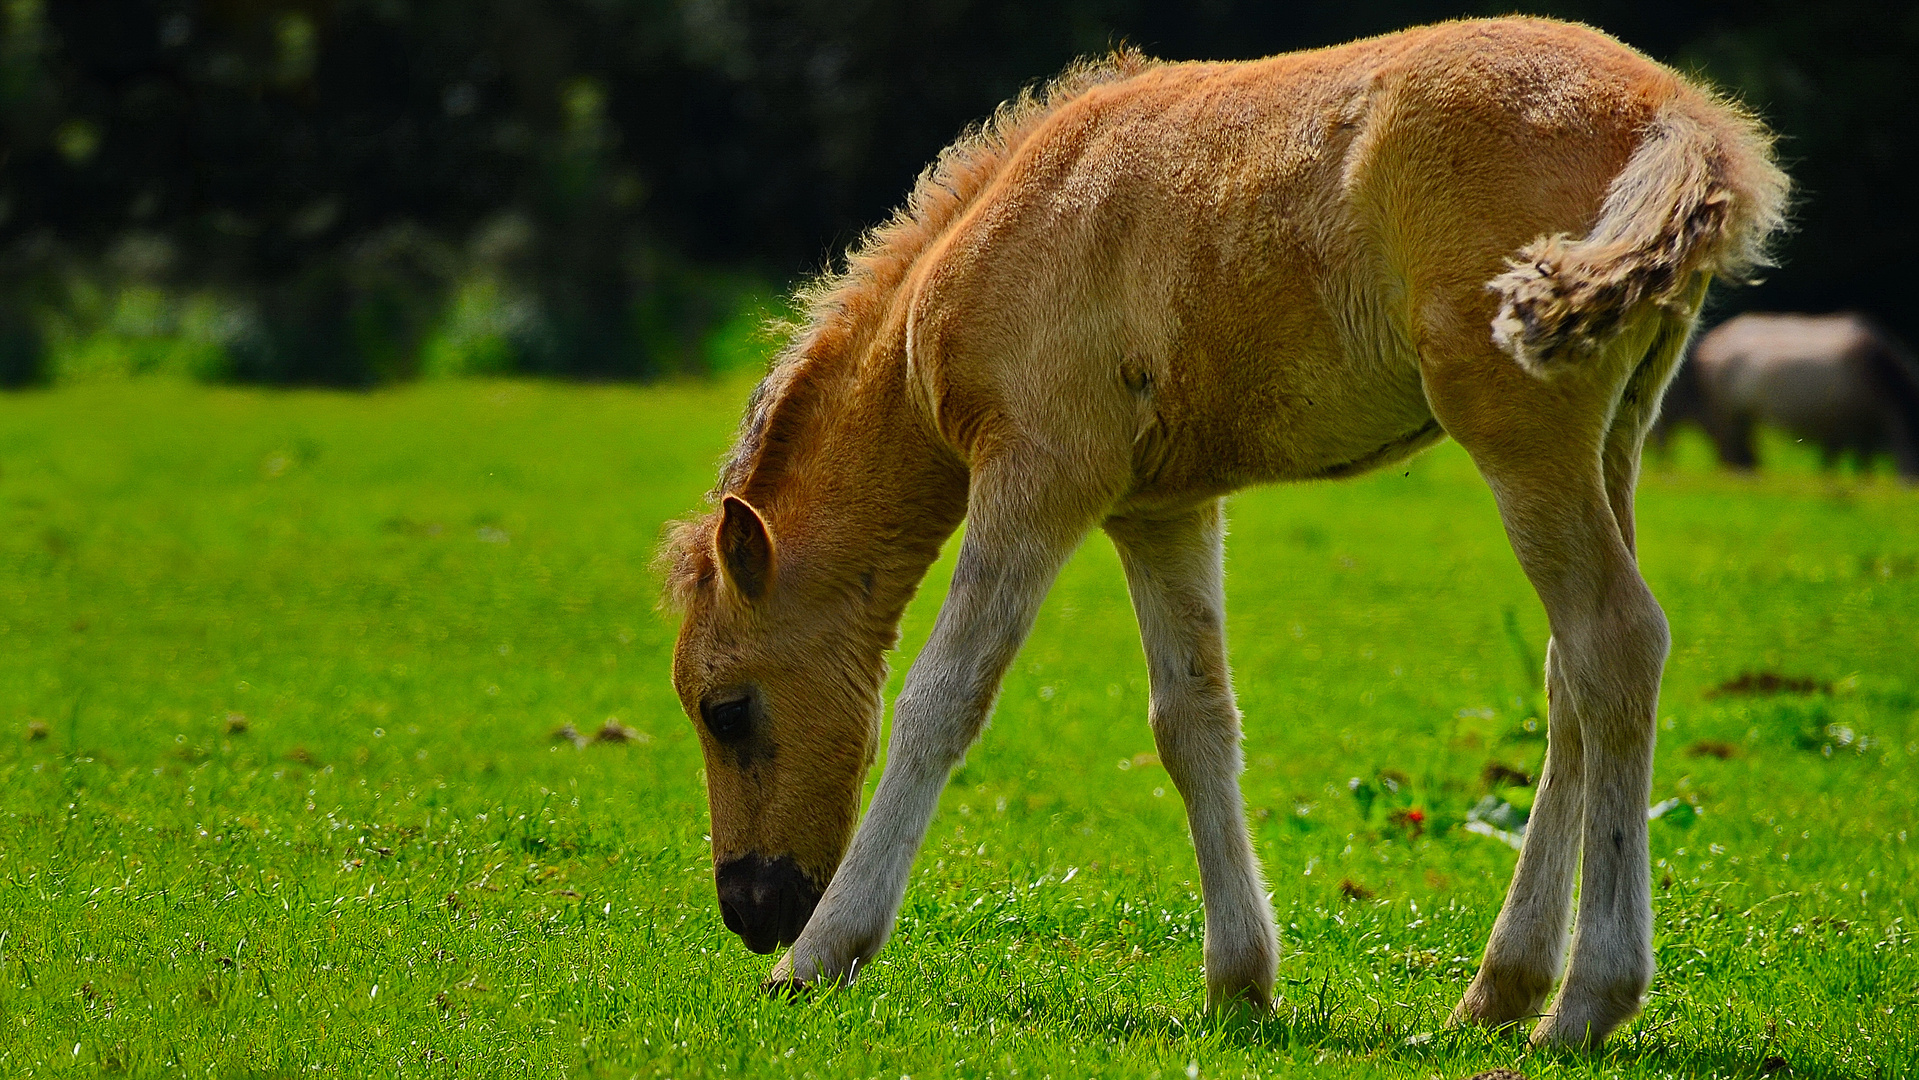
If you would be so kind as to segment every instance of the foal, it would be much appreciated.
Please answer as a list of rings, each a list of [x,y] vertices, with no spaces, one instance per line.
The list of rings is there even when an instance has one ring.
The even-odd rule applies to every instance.
[[[1549,613],[1550,744],[1527,841],[1479,971],[1453,1018],[1502,1026],[1539,1014],[1565,957],[1576,869],[1582,898],[1562,989],[1533,1034],[1537,1041],[1594,1045],[1635,1011],[1653,970],[1646,824],[1657,690],[1668,645],[1667,623],[1635,567],[1632,496],[1641,444],[1713,273],[1738,275],[1760,262],[1788,186],[1756,121],[1602,34],[1564,22],[1463,21],[1252,63],[1162,64],[1125,52],[1011,103],[940,156],[896,215],[851,252],[848,269],[804,294],[807,318],[756,394],[707,516],[678,526],[667,544],[669,595],[685,611],[672,676],[706,754],[717,890],[725,922],[756,952],[793,944],[769,982],[787,987],[851,979],[888,937],[940,790],[978,733],[1054,574],[1092,528],[1104,528],[1120,551],[1151,667],[1150,721],[1160,755],[1186,804],[1204,889],[1208,1002],[1270,1003],[1277,955],[1273,918],[1242,814],[1240,732],[1223,639],[1221,495],[1248,484],[1345,476],[1404,458],[1449,434],[1468,450],[1493,490],[1514,549]],[[885,664],[904,605],[962,517],[968,523],[948,597],[897,701],[886,770],[855,836],[861,786],[877,745]]]

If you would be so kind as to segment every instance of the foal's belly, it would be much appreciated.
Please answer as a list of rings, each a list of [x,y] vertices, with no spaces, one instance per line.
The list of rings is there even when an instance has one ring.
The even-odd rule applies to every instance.
[[[1309,344],[1274,347],[1260,355],[1219,357],[1200,351],[1174,359],[1141,404],[1150,414],[1136,448],[1133,505],[1175,504],[1262,483],[1324,479],[1355,475],[1405,459],[1438,441],[1444,434],[1427,404],[1416,367],[1379,352]]]

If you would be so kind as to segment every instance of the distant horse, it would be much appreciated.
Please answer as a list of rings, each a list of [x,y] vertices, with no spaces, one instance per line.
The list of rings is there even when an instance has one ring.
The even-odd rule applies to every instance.
[[[1208,1002],[1270,1004],[1278,956],[1273,917],[1242,813],[1240,731],[1224,637],[1221,496],[1246,484],[1349,476],[1409,456],[1449,434],[1468,450],[1495,493],[1512,545],[1549,613],[1550,746],[1523,852],[1478,974],[1454,1020],[1505,1026],[1539,1014],[1565,957],[1576,870],[1583,882],[1569,969],[1535,1040],[1592,1045],[1635,1012],[1653,971],[1647,823],[1657,690],[1669,640],[1666,620],[1635,567],[1632,496],[1643,436],[1713,274],[1740,275],[1760,260],[1787,191],[1758,122],[1597,31],[1547,20],[1462,21],[1259,62],[1158,64],[1131,52],[1072,70],[952,145],[921,177],[904,208],[853,250],[847,269],[803,294],[806,317],[756,393],[705,517],[679,524],[665,545],[669,598],[684,611],[672,678],[705,752],[717,890],[725,923],[760,953],[791,941],[768,986],[789,988],[851,979],[888,938],[941,790],[980,729],[1055,573],[1091,529],[1103,528],[1120,551],[1151,670],[1150,721],[1160,755],[1185,802],[1204,889]],[[968,522],[944,607],[898,698],[884,776],[849,847],[880,728],[886,662],[904,606],[962,517]]]
[[[1902,477],[1919,481],[1919,365],[1910,352],[1870,320],[1855,313],[1831,315],[1749,314],[1734,317],[1701,337],[1673,381],[1652,437],[1662,447],[1678,422],[1696,421],[1711,436],[1723,464],[1738,469],[1755,468],[1754,425],[1763,422],[1819,446],[1828,469],[1850,452],[1866,467],[1879,453],[1890,453]]]

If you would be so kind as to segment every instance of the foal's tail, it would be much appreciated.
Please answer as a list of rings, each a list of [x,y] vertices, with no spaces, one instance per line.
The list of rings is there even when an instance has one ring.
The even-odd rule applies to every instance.
[[[1493,326],[1494,343],[1536,374],[1545,375],[1562,363],[1595,354],[1646,303],[1665,307],[1680,303],[1698,274],[1720,274],[1739,281],[1767,262],[1766,242],[1784,223],[1789,180],[1771,159],[1771,136],[1755,118],[1733,106],[1687,88],[1663,107],[1621,172],[1614,177],[1592,233],[1578,240],[1562,235],[1542,237],[1525,247],[1487,287],[1501,298]]]

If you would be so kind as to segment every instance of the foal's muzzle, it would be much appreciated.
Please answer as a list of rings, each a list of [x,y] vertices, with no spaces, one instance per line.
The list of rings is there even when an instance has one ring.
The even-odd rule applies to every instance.
[[[795,941],[811,916],[822,894],[789,855],[770,858],[750,853],[720,865],[715,872],[719,904],[726,927],[739,936],[752,952],[764,954]]]

